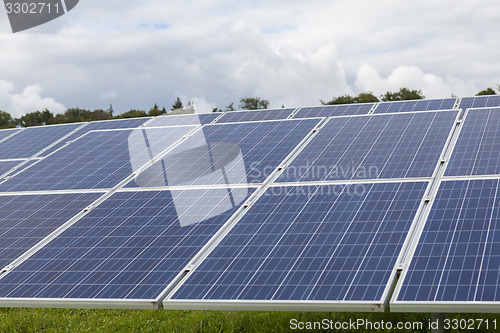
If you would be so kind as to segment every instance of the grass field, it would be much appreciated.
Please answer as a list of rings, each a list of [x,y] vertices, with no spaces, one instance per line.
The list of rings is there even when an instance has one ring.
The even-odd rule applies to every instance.
[[[300,331],[300,329],[291,330],[291,320],[297,320],[296,328],[299,322],[320,322],[325,319],[334,322],[346,322],[362,319],[372,323],[391,322],[394,326],[399,322],[420,322],[427,325],[431,317],[427,314],[369,313],[320,313],[288,312],[250,312],[228,311],[173,311],[159,310],[155,311],[135,310],[93,310],[71,309],[17,309],[5,308],[0,310],[0,332],[275,332]],[[485,323],[473,332],[493,332],[492,325],[495,318],[500,326],[500,315],[462,314],[447,314],[446,319],[489,319],[490,330],[486,330]],[[370,330],[362,327],[355,332],[395,332],[398,330]],[[413,329],[409,331],[424,332],[431,331],[426,327],[422,329]],[[462,332],[469,331],[457,329],[446,332]],[[319,329],[325,332],[337,332],[337,330]],[[340,332],[354,332],[350,328]]]

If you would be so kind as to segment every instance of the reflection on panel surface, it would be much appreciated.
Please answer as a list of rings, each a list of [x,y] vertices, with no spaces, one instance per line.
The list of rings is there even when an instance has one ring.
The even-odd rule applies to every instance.
[[[205,126],[202,130],[195,133],[179,146],[169,153],[157,163],[136,178],[128,187],[143,187],[201,185],[218,185],[259,183],[263,182],[312,130],[319,123],[318,119],[294,120],[214,125]]]
[[[253,192],[249,188],[225,189],[158,191],[118,192],[101,204],[34,255],[0,280],[0,298],[28,298],[129,299],[156,299],[162,291]]]
[[[352,301],[380,301],[393,271],[395,263],[428,183],[394,183],[343,185],[271,187],[256,202],[229,233],[187,279],[173,297],[174,300],[293,300]]]

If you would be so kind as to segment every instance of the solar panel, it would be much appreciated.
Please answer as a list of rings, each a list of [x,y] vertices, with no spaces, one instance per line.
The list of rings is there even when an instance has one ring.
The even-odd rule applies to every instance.
[[[349,303],[359,310],[383,310],[384,298],[388,297],[389,280],[395,276],[395,263],[427,186],[427,182],[345,185],[271,187],[249,209],[225,237],[191,274],[169,300],[164,301],[165,308],[176,307],[175,303],[194,301],[227,301],[226,308],[238,308],[249,301],[295,301],[299,307],[294,309],[311,310],[316,305],[324,305],[327,301],[330,309],[349,309]],[[205,305],[207,309],[217,305],[209,302]]]
[[[114,187],[138,169],[189,132],[193,127],[181,127],[102,131],[91,132],[37,163],[0,185],[0,192],[25,191],[35,191],[110,188]]]
[[[311,131],[321,120],[315,119],[276,121],[208,125],[173,150],[157,163],[136,178],[128,187],[143,187],[199,185],[222,185],[235,184],[262,183]]]
[[[247,188],[233,189],[203,189],[160,191],[118,192],[102,203],[48,244],[0,280],[0,304],[8,305],[9,299],[28,298],[27,302],[42,304],[43,298],[51,304],[58,300],[80,301],[89,300],[141,300],[147,302],[157,299],[165,288],[182,270],[192,258],[213,236],[254,190]]]
[[[33,156],[52,144],[61,139],[80,126],[82,124],[65,124],[63,125],[56,125],[32,127],[27,128],[6,140],[0,143],[0,159],[28,158]]]
[[[491,108],[489,109],[473,109],[469,110],[464,121],[458,140],[456,144],[445,172],[445,176],[460,176],[477,175],[500,174],[500,108]]]
[[[2,176],[10,170],[21,163],[21,161],[0,161],[0,177]]]
[[[392,178],[425,177],[432,176],[457,116],[459,112],[453,111],[441,111],[439,112],[423,112],[351,117],[331,118],[328,122],[300,153],[278,179],[279,182],[313,181]]]
[[[7,139],[10,136],[20,131],[20,129],[3,129],[1,130],[0,131],[0,142]]]
[[[470,97],[462,98],[461,102],[459,107],[464,110],[468,108],[472,108],[493,107],[500,107],[500,96],[498,95],[491,95],[489,96],[482,96]]]
[[[287,119],[291,115],[295,108],[283,108],[281,109],[252,110],[248,111],[234,111],[226,112],[221,118],[217,120],[217,123],[247,122],[252,121],[275,120],[283,119]]]
[[[300,109],[294,116],[294,118],[324,117],[344,116],[353,115],[359,115],[368,114],[375,104],[373,103],[368,103],[364,104],[359,104],[337,105],[328,105],[316,107],[305,107]]]
[[[97,193],[73,193],[67,194],[25,195],[0,195],[0,270],[28,250],[87,206],[103,194]]]
[[[500,301],[499,285],[500,245],[500,216],[499,189],[500,179],[484,179],[482,180],[459,180],[442,182],[412,259],[408,268],[402,276],[400,289],[396,290],[395,298],[390,307],[401,311],[443,311],[498,312]]]
[[[110,120],[94,121],[87,123],[80,123],[81,127],[74,133],[67,137],[62,141],[52,147],[48,149],[44,152],[43,156],[47,156],[56,150],[60,148],[69,142],[77,139],[78,138],[91,131],[96,130],[120,129],[137,128],[146,123],[152,117],[144,117],[140,118],[133,118]]]
[[[378,104],[373,113],[386,113],[409,112],[419,111],[436,110],[446,110],[453,109],[455,104],[457,100],[456,98],[450,98],[446,99],[417,100],[400,101],[392,102],[382,102]]]
[[[197,114],[175,115],[168,115],[156,117],[146,124],[146,127],[165,126],[170,126],[193,125],[200,125],[208,124],[212,122],[222,114],[218,113],[209,113],[207,114]]]

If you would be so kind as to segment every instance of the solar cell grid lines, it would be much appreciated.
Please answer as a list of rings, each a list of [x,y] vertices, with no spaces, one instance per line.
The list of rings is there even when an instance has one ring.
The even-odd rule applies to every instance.
[[[488,96],[482,96],[470,97],[462,98],[461,102],[459,107],[464,110],[471,108],[495,107],[500,107],[500,96],[498,95],[492,95]]]
[[[328,122],[298,155],[277,180],[280,182],[346,180],[359,179],[402,178],[419,177],[432,177],[457,116],[457,111],[430,112],[406,113],[366,116],[331,118]]]
[[[484,109],[470,109],[467,113],[452,155],[445,172],[445,176],[495,175],[500,173],[500,108],[486,108]]]
[[[222,114],[218,113],[210,113],[208,114],[195,114],[177,115],[173,115],[159,116],[154,118],[145,125],[145,127],[172,126],[193,125],[203,125],[208,124],[212,122]]]
[[[393,102],[382,102],[378,104],[374,111],[375,114],[380,113],[408,112],[422,111],[435,110],[449,110],[454,108],[457,98],[449,98],[445,99],[441,99],[419,100],[397,101]]]
[[[304,119],[300,120],[272,121],[208,125],[188,138],[187,140],[167,154],[164,158],[137,177],[126,187],[143,187],[201,185],[222,185],[235,184],[262,183],[297,146],[319,123],[320,119]]]
[[[488,304],[481,305],[481,302],[500,302],[498,269],[500,264],[499,250],[500,246],[500,206],[499,179],[476,179],[474,180],[459,180],[442,182],[438,193],[408,269],[393,305],[401,311],[407,309],[411,311],[428,311],[432,309],[443,311],[456,309],[461,306],[462,311],[491,311],[498,312],[498,305]]]
[[[375,104],[373,103],[367,103],[365,104],[360,104],[338,105],[328,105],[316,107],[304,107],[299,110],[294,116],[294,118],[324,117],[344,116],[368,114],[371,110]]]
[[[246,188],[238,189],[202,189],[167,191],[118,192],[105,201],[0,280],[0,304],[7,298],[38,298],[91,300],[100,299],[139,299],[146,302],[158,298],[164,289],[239,207],[254,190]]]
[[[66,124],[64,125],[56,125],[46,126],[30,127],[23,130],[4,141],[0,142],[0,159],[28,158],[40,153],[43,149],[48,147],[52,144],[61,139],[77,128],[81,126],[81,124]],[[44,154],[40,154],[41,157]]]
[[[142,118],[134,118],[124,119],[108,120],[96,121],[85,123],[80,123],[80,126],[76,132],[72,134],[67,137],[62,141],[48,149],[44,153],[44,157],[50,154],[64,146],[68,142],[73,141],[91,131],[99,130],[124,129],[128,129],[137,128],[149,121],[152,117],[144,117]]]
[[[102,195],[98,193],[78,193],[74,194],[57,194],[35,195],[0,195],[0,244],[2,244],[0,251],[0,269],[9,264],[75,215],[82,210],[88,205]]]
[[[291,115],[295,108],[283,108],[281,109],[250,110],[238,111],[231,111],[225,112],[221,118],[217,120],[217,123],[225,123],[240,122],[257,121],[272,120],[287,119]]]
[[[21,163],[21,161],[0,161],[0,177],[7,173],[9,171],[13,168]]]
[[[5,140],[10,136],[20,131],[20,129],[4,129],[0,130],[0,142],[1,142]]]
[[[331,306],[336,309],[343,306],[342,302],[372,302],[360,306],[363,310],[383,301],[391,275],[395,273],[394,265],[427,186],[426,182],[409,183],[387,183],[355,185],[339,185],[283,187],[271,187],[254,204],[206,258],[188,277],[172,297],[164,302],[165,307],[171,307],[171,302],[219,300],[236,301],[249,300],[286,301],[322,301],[341,302]],[[311,309],[313,303],[308,303],[303,307]],[[239,307],[237,301],[230,306]]]
[[[40,191],[108,188],[113,188],[154,157],[191,131],[193,127],[171,127],[167,131],[163,128],[103,131],[90,132],[10,179],[0,185],[0,191],[6,192],[21,191]]]

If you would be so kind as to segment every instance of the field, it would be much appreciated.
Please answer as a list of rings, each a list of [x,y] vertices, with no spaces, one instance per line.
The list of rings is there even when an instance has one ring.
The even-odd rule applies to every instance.
[[[301,331],[299,325],[313,325],[313,322],[329,323],[354,322],[363,319],[368,326],[358,327],[357,332],[397,332],[396,328],[392,330],[387,329],[388,322],[395,326],[399,322],[410,324],[415,321],[427,326],[431,318],[430,314],[366,313],[314,313],[292,312],[248,312],[226,311],[183,311],[105,310],[59,309],[20,309],[2,308],[0,312],[0,332],[156,332],[266,332]],[[454,318],[457,325],[475,325],[475,332],[491,332],[494,319],[500,324],[500,315],[462,314],[447,314],[445,319],[450,319],[450,325]],[[408,331],[424,332],[431,331],[426,327],[420,329],[416,326]],[[330,329],[326,326],[321,329],[313,331],[337,332],[336,328]],[[468,330],[452,329],[446,332],[463,332]],[[489,321],[490,330],[486,329],[485,320]],[[383,321],[386,329],[378,329]],[[340,332],[354,332],[348,328]],[[481,327],[477,328],[482,319]]]

